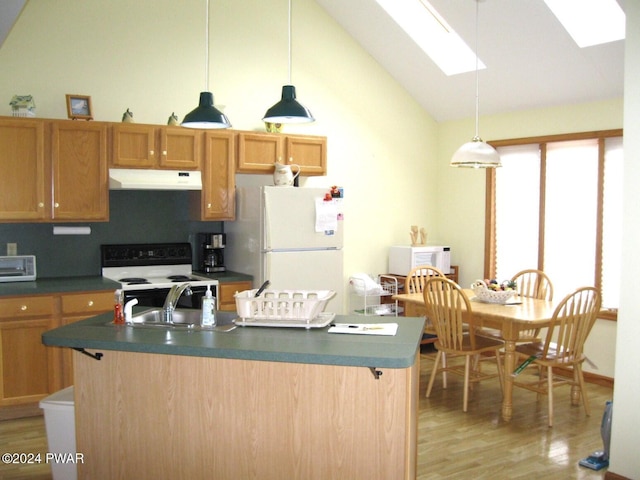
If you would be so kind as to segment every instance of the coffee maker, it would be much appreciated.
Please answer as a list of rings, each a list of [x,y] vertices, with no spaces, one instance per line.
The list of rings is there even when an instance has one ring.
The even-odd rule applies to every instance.
[[[199,264],[201,271],[206,273],[225,272],[226,268],[224,265],[224,250],[226,243],[226,235],[222,233],[201,233],[198,235],[200,248],[200,260]]]

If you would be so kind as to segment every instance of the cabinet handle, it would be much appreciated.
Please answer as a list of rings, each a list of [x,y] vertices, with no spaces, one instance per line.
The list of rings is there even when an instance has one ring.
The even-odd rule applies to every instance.
[[[38,202],[38,208],[42,208],[44,207],[44,203],[40,202],[39,204]]]
[[[88,302],[88,306],[91,307],[95,304],[94,303],[93,300],[89,300]]]
[[[155,155],[155,151],[154,150],[150,150],[150,154],[151,156]]]
[[[212,206],[211,202],[210,204],[209,202],[207,205],[207,209],[208,207],[210,209]]]
[[[165,150],[163,150],[162,153],[163,156],[167,156],[167,151]]]
[[[58,208],[59,207],[59,203],[57,202],[54,203],[54,208]]]
[[[20,310],[22,311],[26,311],[28,309],[27,305],[21,305]]]

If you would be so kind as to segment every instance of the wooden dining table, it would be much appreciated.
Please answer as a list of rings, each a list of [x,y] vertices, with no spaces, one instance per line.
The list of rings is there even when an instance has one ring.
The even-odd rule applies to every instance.
[[[538,327],[543,328],[550,324],[555,309],[559,301],[550,301],[518,296],[512,298],[512,302],[508,304],[498,304],[482,302],[476,298],[472,289],[463,289],[471,302],[473,321],[478,326],[499,329],[505,342],[504,355],[504,368],[505,376],[502,407],[502,418],[508,422],[512,417],[513,411],[513,379],[512,374],[516,367],[516,356],[515,349],[520,331]],[[423,293],[396,294],[393,298],[404,303],[405,310],[404,314],[408,317],[420,317],[425,315],[425,305]]]

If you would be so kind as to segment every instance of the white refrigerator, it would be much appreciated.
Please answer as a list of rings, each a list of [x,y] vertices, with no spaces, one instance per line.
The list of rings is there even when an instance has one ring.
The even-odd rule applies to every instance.
[[[269,288],[275,290],[334,290],[337,294],[327,305],[324,311],[342,314],[344,310],[343,243],[343,198],[337,198],[327,202],[323,199],[330,189],[244,185],[240,181],[236,188],[236,221],[225,223],[226,242],[225,253],[225,264],[228,270],[249,274],[254,277],[254,288],[260,285],[266,280],[271,281]]]

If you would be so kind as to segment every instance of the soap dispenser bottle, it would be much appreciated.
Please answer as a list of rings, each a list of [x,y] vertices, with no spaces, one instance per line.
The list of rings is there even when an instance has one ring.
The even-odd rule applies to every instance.
[[[216,325],[215,308],[216,308],[215,301],[216,300],[213,296],[209,286],[207,288],[205,295],[202,300],[202,326],[207,327],[211,327]]]

